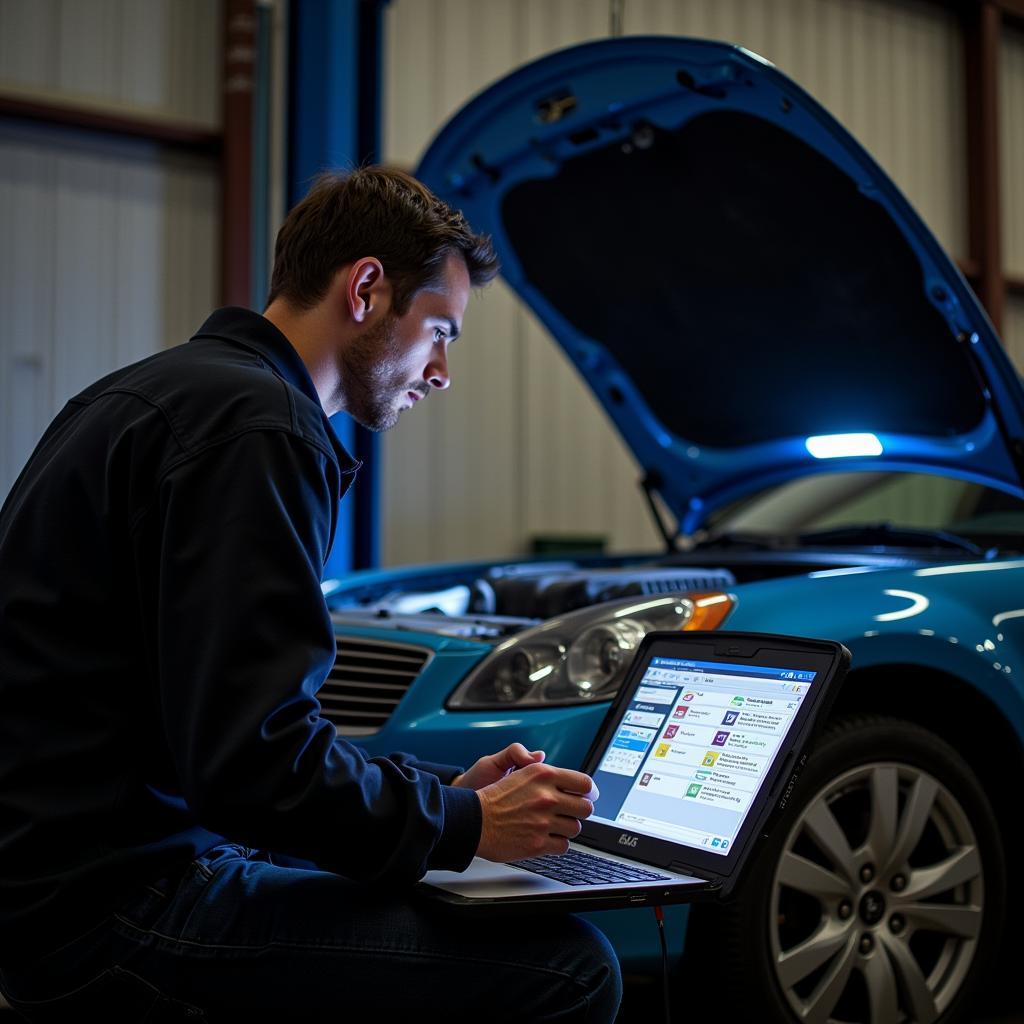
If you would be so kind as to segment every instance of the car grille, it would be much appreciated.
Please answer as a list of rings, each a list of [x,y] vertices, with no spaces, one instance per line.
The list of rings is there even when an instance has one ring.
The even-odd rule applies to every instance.
[[[339,731],[347,735],[371,735],[381,729],[433,654],[428,648],[366,640],[362,638],[338,636],[335,663],[317,697],[321,704],[321,715],[333,722]]]

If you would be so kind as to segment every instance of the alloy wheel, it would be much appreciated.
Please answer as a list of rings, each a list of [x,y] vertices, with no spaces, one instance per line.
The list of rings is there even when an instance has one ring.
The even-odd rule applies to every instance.
[[[770,945],[776,980],[798,1019],[812,1024],[843,1024],[854,1021],[875,1024],[932,1024],[958,994],[975,955],[983,917],[984,878],[978,843],[964,808],[940,781],[923,769],[898,762],[875,762],[856,767],[832,779],[810,799],[785,840],[773,878],[770,905]]]

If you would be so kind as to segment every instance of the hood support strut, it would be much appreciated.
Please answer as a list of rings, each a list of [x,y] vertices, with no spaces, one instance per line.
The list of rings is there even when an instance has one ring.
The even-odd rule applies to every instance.
[[[664,515],[655,500],[654,496],[661,486],[662,481],[659,472],[651,470],[647,472],[641,480],[641,487],[656,526],[664,541],[666,549],[666,553],[671,554],[677,550],[677,541],[679,537],[678,529],[672,530]]]

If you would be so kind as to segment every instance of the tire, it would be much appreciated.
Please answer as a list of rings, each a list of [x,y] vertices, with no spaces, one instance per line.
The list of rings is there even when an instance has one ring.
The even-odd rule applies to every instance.
[[[710,913],[697,921],[697,941],[713,940],[721,991],[729,991],[736,1020],[816,1024],[947,1024],[970,1019],[970,999],[987,965],[995,958],[1005,914],[1006,876],[999,830],[985,794],[967,763],[945,741],[909,722],[860,714],[835,723],[822,735],[799,782],[792,808],[758,852],[740,893],[712,919]]]

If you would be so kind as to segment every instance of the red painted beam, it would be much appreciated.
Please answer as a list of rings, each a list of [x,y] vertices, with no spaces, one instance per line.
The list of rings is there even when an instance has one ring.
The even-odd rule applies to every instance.
[[[221,133],[203,129],[182,122],[114,113],[88,107],[0,94],[0,116],[152,142],[174,148],[214,156],[219,153],[221,146]]]
[[[1024,24],[1024,0],[993,0],[995,6],[999,8],[1007,20],[1019,24]]]
[[[221,298],[223,304],[249,307],[251,303],[251,267],[250,262],[252,190],[252,104],[254,84],[256,23],[253,0],[224,0],[223,62],[223,131],[221,217]]]
[[[976,270],[974,287],[998,332],[1002,328],[1007,283],[1003,273],[1001,249],[998,100],[998,75],[1002,21],[1002,13],[997,3],[987,1],[967,7],[963,12],[964,30],[968,165],[969,261]]]

